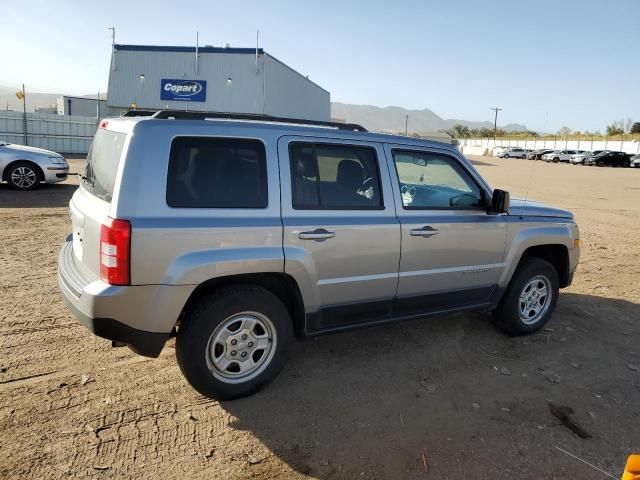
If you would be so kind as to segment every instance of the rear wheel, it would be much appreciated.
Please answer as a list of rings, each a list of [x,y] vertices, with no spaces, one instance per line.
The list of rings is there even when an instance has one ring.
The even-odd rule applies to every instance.
[[[38,187],[42,179],[42,174],[39,168],[34,163],[26,161],[21,161],[15,163],[10,166],[5,176],[5,178],[11,187],[18,190],[32,190]]]
[[[202,298],[187,314],[178,330],[176,344],[176,356],[181,371],[192,387],[205,396],[222,400],[228,400],[252,394],[271,382],[284,366],[293,337],[291,319],[285,306],[275,295],[260,287],[248,285],[226,288],[211,296]]]
[[[520,264],[507,288],[499,306],[493,313],[494,318],[498,326],[510,335],[516,336],[534,333],[544,326],[555,308],[559,294],[559,284],[557,271],[549,262],[535,257],[529,257]]]

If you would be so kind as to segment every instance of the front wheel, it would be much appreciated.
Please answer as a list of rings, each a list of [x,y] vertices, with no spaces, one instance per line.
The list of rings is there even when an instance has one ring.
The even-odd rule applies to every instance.
[[[42,179],[42,175],[38,167],[33,163],[26,161],[21,161],[13,164],[8,170],[5,178],[11,187],[18,190],[32,190],[38,187]]]
[[[210,296],[201,298],[186,315],[177,331],[176,358],[182,373],[194,389],[205,396],[222,400],[228,400],[245,396],[256,392],[273,380],[284,366],[293,337],[291,319],[287,309],[278,297],[260,287],[248,285],[226,288]]]
[[[559,294],[559,283],[557,271],[549,262],[535,257],[529,257],[518,266],[497,309],[493,313],[494,319],[500,328],[510,335],[516,336],[534,333],[544,326],[554,311]]]

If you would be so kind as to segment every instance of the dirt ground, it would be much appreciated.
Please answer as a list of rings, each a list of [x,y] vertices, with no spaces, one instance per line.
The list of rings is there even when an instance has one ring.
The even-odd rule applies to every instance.
[[[287,367],[272,385],[251,398],[221,403],[201,397],[183,379],[175,362],[173,341],[169,343],[158,360],[146,359],[91,335],[72,317],[59,296],[56,279],[57,253],[70,225],[66,205],[76,186],[76,179],[23,194],[0,185],[0,478],[82,478],[189,479],[234,478],[517,479],[604,479],[606,475],[574,458],[578,457],[618,478],[628,454],[640,448],[640,170],[572,166],[529,161],[478,158],[478,168],[493,186],[572,210],[582,230],[583,254],[573,285],[561,293],[555,315],[539,335],[509,339],[493,327],[487,314],[471,313],[432,318],[320,338],[296,344]],[[574,408],[574,419],[593,436],[581,440],[549,413],[548,401]],[[72,161],[76,172],[82,161]]]

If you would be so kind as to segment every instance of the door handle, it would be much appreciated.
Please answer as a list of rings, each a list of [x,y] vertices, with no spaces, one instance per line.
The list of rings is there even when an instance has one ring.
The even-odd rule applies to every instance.
[[[302,240],[312,240],[320,242],[324,241],[331,238],[335,238],[335,233],[327,230],[323,228],[319,228],[312,231],[303,232],[299,233],[299,238]]]
[[[418,229],[414,229],[410,230],[410,235],[413,236],[419,236],[425,238],[429,238],[439,233],[439,231],[430,226],[425,226],[423,227]]]

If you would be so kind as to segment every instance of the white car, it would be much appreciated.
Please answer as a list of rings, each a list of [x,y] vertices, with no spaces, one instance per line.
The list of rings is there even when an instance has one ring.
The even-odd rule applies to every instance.
[[[528,151],[522,148],[517,147],[513,147],[502,151],[496,155],[500,158],[517,158],[526,159]]]
[[[552,162],[556,163],[561,162],[570,162],[571,157],[578,154],[584,153],[584,150],[554,150],[553,152],[546,154],[542,156],[542,160],[544,160],[547,162]]]
[[[509,147],[501,146],[497,146],[492,148],[492,156],[496,156],[498,157],[507,150],[509,149]]]
[[[569,162],[574,165],[583,165],[585,164],[585,160],[590,156],[594,156],[602,152],[601,150],[597,150],[592,152],[588,151],[581,152],[571,156]]]
[[[13,188],[19,190],[31,190],[37,188],[41,182],[48,183],[55,183],[63,181],[68,177],[69,166],[63,156],[52,151],[34,147],[12,144],[0,141],[0,179],[7,182]]]
[[[636,168],[640,167],[640,154],[635,154],[637,155],[633,155],[630,159],[630,167],[634,167]]]

